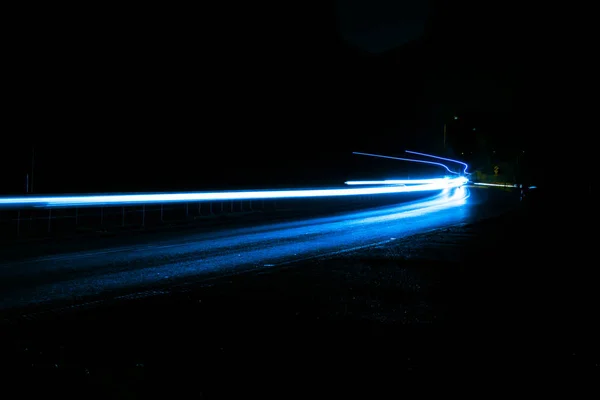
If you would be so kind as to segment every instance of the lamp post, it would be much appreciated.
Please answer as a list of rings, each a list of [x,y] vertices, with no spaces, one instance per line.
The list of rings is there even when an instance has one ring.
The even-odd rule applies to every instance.
[[[444,123],[443,128],[443,149],[445,153],[447,146],[447,123]],[[454,115],[453,120],[458,120],[458,116],[455,116]]]
[[[35,159],[35,151],[34,147],[32,147],[31,160],[31,168],[29,172],[26,175],[25,189],[26,193],[33,193],[33,179],[34,175]]]
[[[447,127],[446,123],[444,123],[443,132],[443,146],[444,152],[446,149],[446,143]]]
[[[35,149],[36,148],[32,147],[31,162],[31,172],[30,189],[30,193],[33,193],[34,172],[35,160]]]

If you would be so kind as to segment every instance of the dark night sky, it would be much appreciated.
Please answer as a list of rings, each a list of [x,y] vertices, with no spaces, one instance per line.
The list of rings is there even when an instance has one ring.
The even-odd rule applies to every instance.
[[[514,128],[505,131],[506,137],[523,138],[521,124],[515,122],[519,108],[519,46],[513,9],[476,6],[465,2],[353,0],[341,1],[287,2],[276,6],[232,3],[191,8],[158,9],[150,7],[19,10],[11,37],[11,103],[8,109],[12,123],[11,133],[2,136],[4,194],[23,191],[24,177],[29,169],[31,145],[36,149],[35,186],[37,192],[189,190],[224,187],[327,184],[365,175],[358,172],[375,166],[350,154],[351,150],[401,154],[405,148],[439,153],[443,122],[456,112],[482,113],[490,121]],[[399,166],[398,173],[409,173]]]

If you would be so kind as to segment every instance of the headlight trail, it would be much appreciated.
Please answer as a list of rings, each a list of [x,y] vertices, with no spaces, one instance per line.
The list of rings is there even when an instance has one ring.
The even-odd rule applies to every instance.
[[[429,157],[446,161],[457,163],[464,166],[463,174],[469,174],[466,172],[469,166],[465,163],[457,160],[436,156],[427,154],[408,150],[404,151],[410,154],[421,155],[419,156]]]
[[[397,157],[387,156],[374,154],[358,152],[353,152],[353,154],[358,155],[370,156],[373,157],[389,159],[404,161],[414,162],[427,164],[440,166],[444,168],[449,172],[454,174],[458,174],[457,172],[453,171],[447,166],[444,164],[436,162],[421,160]]]
[[[480,186],[503,187],[517,187],[517,185],[515,184],[501,184],[487,183],[475,182],[472,184]]]
[[[450,178],[432,178],[430,179],[399,179],[381,180],[359,181],[346,181],[345,184],[348,185],[400,185],[423,184],[443,182],[447,181]],[[457,177],[453,179],[458,179]]]
[[[418,200],[364,210],[348,211],[325,216],[259,223],[240,227],[227,227],[217,230],[186,231],[183,235],[151,236],[131,242],[111,241],[94,249],[86,248],[90,244],[82,242],[72,249],[62,248],[58,242],[51,255],[36,249],[16,260],[0,263],[0,310],[38,304],[43,305],[59,300],[88,300],[87,296],[107,296],[132,294],[161,286],[195,282],[214,277],[264,269],[374,246],[434,229],[471,221],[471,209],[467,202],[469,187],[462,186],[425,196]]]
[[[390,185],[364,188],[346,188],[287,190],[243,191],[227,192],[202,192],[178,193],[128,194],[87,195],[24,197],[18,197],[0,198],[0,208],[33,207],[51,208],[56,207],[76,207],[115,206],[141,204],[157,204],[191,202],[242,200],[308,198],[350,196],[421,192],[444,190],[464,185],[467,180],[462,177],[450,179],[446,179],[407,186]]]
[[[521,187],[522,189],[522,185],[520,186],[517,184],[507,184],[509,183],[501,184],[490,183],[476,182],[471,183],[474,185],[481,186],[499,187],[512,188],[517,188]],[[538,187],[534,185],[531,186],[528,186],[528,189],[535,189]]]

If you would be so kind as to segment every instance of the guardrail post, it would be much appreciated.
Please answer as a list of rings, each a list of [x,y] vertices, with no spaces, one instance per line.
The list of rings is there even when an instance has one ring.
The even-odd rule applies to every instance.
[[[123,205],[122,210],[122,227],[126,226],[125,225],[125,210]]]
[[[161,204],[160,207],[160,216],[161,222],[165,222],[163,220],[163,204]]]
[[[20,236],[20,210],[18,210],[17,213],[17,237]]]
[[[186,203],[185,205],[186,209],[185,213],[186,219],[188,218],[189,214],[189,203]]]
[[[142,205],[142,227],[146,226],[145,225],[145,205]]]
[[[48,218],[48,232],[51,232],[51,222],[52,214],[51,216],[52,212],[51,214],[52,209],[49,209]]]
[[[233,213],[234,209],[234,202],[235,201],[231,200],[230,205],[230,212]]]
[[[78,223],[78,207],[76,207],[75,210],[75,224],[77,227]]]
[[[100,225],[103,225],[103,207],[101,207],[100,214]]]
[[[210,202],[209,205],[209,213],[210,215],[214,214],[213,211],[213,202]]]

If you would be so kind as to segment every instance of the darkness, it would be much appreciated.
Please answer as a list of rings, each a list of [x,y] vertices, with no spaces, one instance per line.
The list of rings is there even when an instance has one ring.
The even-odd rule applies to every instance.
[[[457,114],[482,127],[482,134],[501,137],[509,148],[525,146],[536,154],[521,118],[523,98],[520,83],[522,47],[519,24],[523,16],[511,7],[478,6],[469,2],[406,1],[351,1],[287,2],[283,5],[228,4],[157,8],[148,6],[23,9],[15,11],[9,60],[11,88],[8,113],[12,128],[1,138],[3,193],[23,193],[35,148],[34,193],[178,190],[218,188],[331,185],[364,175],[367,167],[372,175],[390,165],[375,165],[350,154],[354,150],[400,156],[405,149],[443,154],[443,125]],[[398,164],[398,174],[418,173]]]
[[[92,364],[126,365],[127,371],[152,370],[139,385],[190,379],[197,393],[202,386],[239,387],[247,394],[250,387],[235,381],[237,369],[263,389],[286,380],[264,384],[265,368],[256,369],[257,358],[288,376],[292,370],[328,354],[338,362],[323,364],[323,376],[336,391],[354,391],[362,383],[372,392],[383,385],[381,370],[392,371],[394,384],[403,372],[428,371],[471,377],[491,366],[519,371],[554,372],[592,360],[598,369],[593,322],[596,279],[589,258],[593,214],[591,194],[595,185],[596,114],[591,57],[589,13],[581,10],[508,2],[417,0],[308,0],[257,5],[247,2],[192,5],[28,6],[6,11],[8,45],[3,48],[3,129],[0,138],[0,196],[32,193],[142,192],[342,185],[345,180],[425,177],[446,172],[438,168],[352,155],[353,151],[404,156],[407,149],[465,160],[479,176],[499,168],[524,182],[539,186],[537,190],[478,188],[465,206],[443,210],[433,203],[422,209],[408,203],[407,213],[345,215],[346,203],[322,201],[274,202],[229,202],[174,205],[87,208],[6,209],[3,274],[10,304],[38,303],[15,311],[18,323],[6,342],[20,364],[5,356],[15,373],[19,366],[64,374],[71,362],[103,385],[121,384],[118,372],[99,374]],[[357,375],[347,390],[331,372],[345,369]],[[73,318],[55,307],[46,318],[35,311],[46,304],[66,305]],[[349,210],[381,203],[350,199]],[[301,380],[284,388],[313,390]],[[160,288],[175,287],[181,280],[191,284],[179,292]],[[206,280],[212,272],[225,275],[222,282]],[[95,302],[96,296],[109,299],[105,309]],[[171,327],[172,339],[155,326]],[[382,202],[397,202],[396,196],[381,196]],[[62,392],[71,384],[55,379]],[[297,262],[270,264],[286,257]]]

